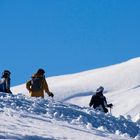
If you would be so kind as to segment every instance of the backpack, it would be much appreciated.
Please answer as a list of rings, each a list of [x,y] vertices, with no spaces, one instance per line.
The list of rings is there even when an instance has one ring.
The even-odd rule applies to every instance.
[[[41,78],[39,77],[34,77],[33,79],[32,77],[31,83],[31,87],[33,92],[37,92],[40,91],[42,86],[41,85]]]

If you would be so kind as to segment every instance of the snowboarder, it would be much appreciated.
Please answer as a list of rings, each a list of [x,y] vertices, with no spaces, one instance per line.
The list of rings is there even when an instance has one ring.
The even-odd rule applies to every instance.
[[[30,80],[26,83],[26,87],[31,95],[31,97],[40,97],[44,98],[44,90],[48,95],[49,96],[53,97],[54,96],[52,92],[50,92],[48,86],[47,82],[45,78],[45,71],[42,69],[38,69],[38,71],[33,75],[31,80]]]
[[[4,70],[2,74],[2,79],[0,81],[0,92],[11,93],[12,93],[10,89],[10,75],[12,73],[8,70]]]
[[[101,111],[105,113],[109,112],[108,111],[107,107],[112,108],[113,106],[113,104],[107,104],[107,102],[106,98],[103,94],[104,89],[101,85],[98,89],[97,87],[96,93],[97,94],[93,95],[90,101],[89,106],[91,107],[92,105],[94,109],[97,110]]]

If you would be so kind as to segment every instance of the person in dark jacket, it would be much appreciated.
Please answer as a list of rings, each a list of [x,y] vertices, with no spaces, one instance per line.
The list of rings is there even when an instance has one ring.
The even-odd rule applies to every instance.
[[[11,72],[8,70],[4,70],[4,72],[2,74],[2,79],[0,81],[0,92],[12,93],[10,89],[10,79],[11,81],[10,76]]]
[[[89,106],[92,107],[92,105],[94,109],[97,110],[101,111],[105,113],[109,112],[108,111],[107,107],[108,107],[112,108],[113,104],[107,104],[107,102],[106,98],[103,94],[104,89],[101,85],[96,91],[96,94],[92,96],[91,100],[90,101]]]

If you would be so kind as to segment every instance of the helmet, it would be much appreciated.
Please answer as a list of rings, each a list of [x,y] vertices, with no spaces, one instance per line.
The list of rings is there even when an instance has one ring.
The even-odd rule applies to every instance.
[[[38,69],[37,74],[39,74],[44,75],[45,71],[42,69]]]
[[[101,87],[97,88],[96,93],[103,92],[104,91],[104,87],[100,86]]]

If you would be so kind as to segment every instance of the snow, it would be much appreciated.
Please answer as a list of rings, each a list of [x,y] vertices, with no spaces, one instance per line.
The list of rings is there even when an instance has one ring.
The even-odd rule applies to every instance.
[[[15,95],[11,95],[4,93],[0,93],[0,139],[11,139],[48,140],[86,140],[84,139],[93,140],[129,140],[131,139],[140,140],[140,95],[140,78],[139,74],[140,68],[140,58],[136,58],[116,65],[106,67],[73,74],[58,76],[47,78],[48,84],[51,90],[55,95],[53,99],[45,95],[45,99],[37,98],[33,98],[29,97],[28,91],[26,89],[25,84],[12,87],[12,91]],[[104,94],[107,98],[108,103],[113,103],[114,106],[110,113],[106,114],[100,112],[96,112],[88,106],[91,96],[95,93],[96,89],[102,85],[106,89]]]

